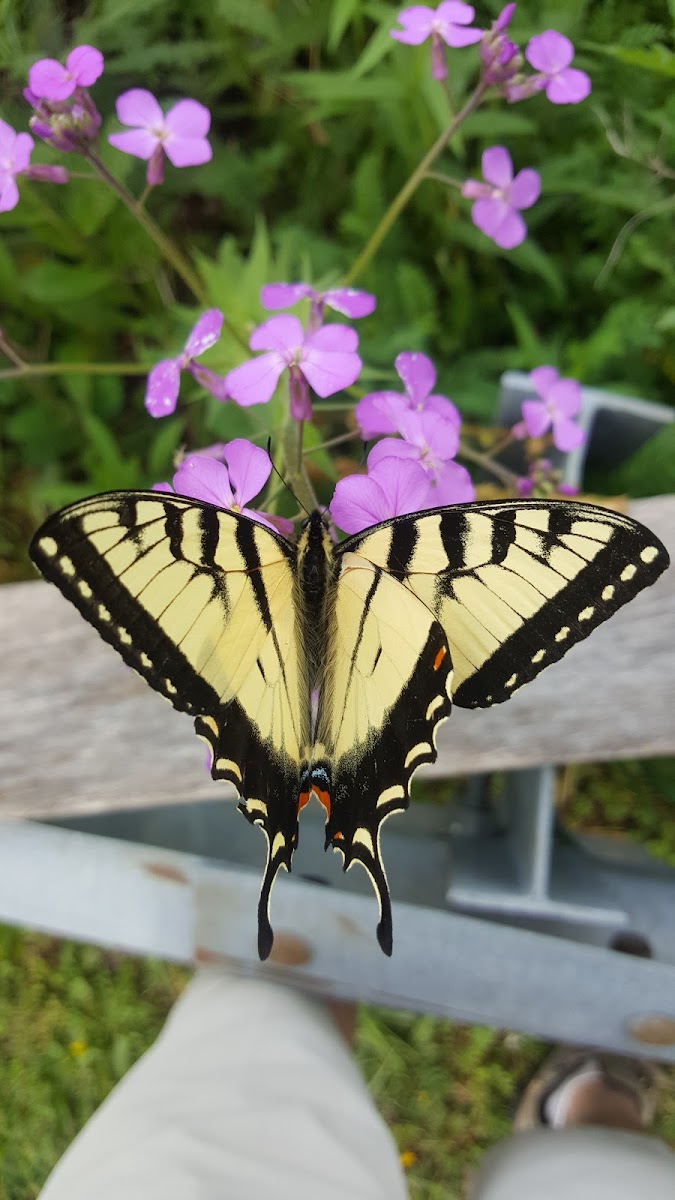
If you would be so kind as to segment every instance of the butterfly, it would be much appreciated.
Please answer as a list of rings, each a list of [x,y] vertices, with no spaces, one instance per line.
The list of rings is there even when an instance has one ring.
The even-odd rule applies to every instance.
[[[148,491],[119,491],[77,502],[46,520],[29,548],[33,561],[130,665],[179,710],[194,716],[195,730],[211,747],[213,778],[228,780],[240,794],[239,811],[266,834],[267,854],[258,907],[258,951],[264,960],[273,946],[269,899],[278,871],[291,868],[301,810],[314,796],[326,811],[326,845],[342,853],[345,870],[358,862],[370,876],[379,903],[378,942],[387,956],[392,952],[392,908],[379,842],[383,821],[408,806],[410,782],[417,768],[436,759],[436,731],[454,704],[477,709],[505,701],[661,574],[670,560],[659,539],[634,520],[604,509],[571,501],[518,500],[457,505],[393,518],[333,544],[326,518],[317,510],[305,521],[296,544],[248,517],[182,496]]]

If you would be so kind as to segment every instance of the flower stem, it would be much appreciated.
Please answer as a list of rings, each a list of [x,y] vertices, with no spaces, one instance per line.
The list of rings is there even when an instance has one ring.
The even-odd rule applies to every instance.
[[[93,151],[88,151],[85,157],[106,185],[111,188],[132,214],[158,248],[163,257],[176,271],[201,305],[207,306],[208,298],[200,279],[186,258],[170,238],[164,234],[142,205],[108,169]]]
[[[287,485],[301,506],[309,513],[318,506],[318,501],[306,469],[303,457],[303,439],[304,423],[290,418],[287,422],[282,432],[282,441],[284,464]]]
[[[507,487],[512,490],[517,486],[518,475],[504,467],[488,455],[471,448],[464,443],[460,443],[458,456],[482,467],[491,473]]]
[[[432,145],[393,200],[342,282],[349,287],[367,267],[398,217],[437,158],[464,121],[479,105],[488,86],[481,80],[462,108]]]
[[[72,374],[77,375],[144,375],[150,371],[152,364],[120,363],[54,362],[53,362],[43,363],[24,363],[15,367],[0,370],[0,380],[46,376],[56,376]]]

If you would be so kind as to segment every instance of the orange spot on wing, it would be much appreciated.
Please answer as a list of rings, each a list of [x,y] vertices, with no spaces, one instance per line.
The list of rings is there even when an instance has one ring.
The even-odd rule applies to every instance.
[[[340,840],[344,840],[344,834],[341,832],[335,832],[337,833],[333,834],[332,840],[335,841]]]
[[[309,790],[299,793],[298,802],[298,815],[308,803],[313,794],[326,810],[328,817],[330,813],[331,802],[330,793],[319,788],[313,784]]]
[[[437,653],[433,665],[433,669],[437,671],[440,667],[447,653],[447,647],[442,646]]]

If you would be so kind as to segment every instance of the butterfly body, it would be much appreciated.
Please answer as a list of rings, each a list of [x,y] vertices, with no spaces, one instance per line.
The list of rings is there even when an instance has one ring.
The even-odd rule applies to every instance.
[[[387,955],[392,949],[391,902],[379,844],[383,820],[408,806],[410,781],[417,768],[436,759],[436,732],[455,704],[476,708],[502,702],[660,575],[669,559],[653,534],[628,518],[577,502],[515,501],[453,506],[390,519],[334,546],[323,514],[311,513],[296,544],[245,516],[185,497],[151,492],[118,492],[82,501],[50,517],[31,543],[32,559],[135,670],[179,710],[188,712],[212,750],[212,777],[231,781],[239,794],[242,814],[265,833],[268,851],[258,910],[259,954],[267,958],[273,941],[268,909],[277,871],[291,868],[301,809],[314,797],[326,811],[326,843],[343,854],[345,870],[357,862],[369,873],[380,905],[377,939]]]

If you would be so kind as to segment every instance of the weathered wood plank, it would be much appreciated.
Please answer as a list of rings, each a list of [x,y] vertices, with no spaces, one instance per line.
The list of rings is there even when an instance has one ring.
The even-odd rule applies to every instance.
[[[38,816],[219,798],[232,792],[212,782],[206,768],[206,749],[194,736],[189,718],[175,712],[124,664],[50,584],[37,582],[0,587],[0,643],[3,651],[0,687],[0,816]],[[675,573],[671,568],[661,579],[508,703],[484,712],[455,711],[440,733],[438,762],[426,773],[442,776],[555,762],[589,761],[675,752]],[[629,511],[660,535],[675,559],[675,496],[635,502]]]

